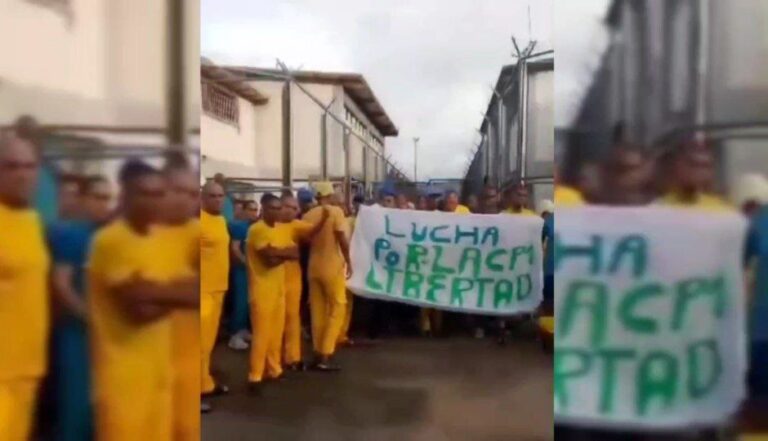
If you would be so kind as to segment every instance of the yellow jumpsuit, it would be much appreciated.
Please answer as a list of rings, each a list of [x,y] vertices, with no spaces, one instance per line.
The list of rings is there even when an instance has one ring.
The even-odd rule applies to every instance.
[[[285,323],[285,263],[270,268],[263,262],[257,251],[269,246],[280,248],[289,246],[292,241],[291,229],[277,224],[271,228],[263,221],[259,221],[250,227],[247,238],[246,247],[249,277],[249,295],[253,340],[251,344],[249,382],[258,383],[267,378],[277,378],[282,375],[281,354],[283,334]]]
[[[353,310],[353,301],[354,297],[351,291],[347,289],[346,292],[346,297],[347,301],[344,313],[344,318],[342,327],[337,342],[340,345],[349,342],[349,328],[350,328]],[[354,231],[356,218],[353,216],[347,217],[348,239],[351,244],[351,238]]]
[[[17,210],[0,204],[0,276],[0,320],[5,330],[0,335],[0,438],[9,441],[27,441],[30,435],[40,381],[46,372],[47,360],[47,342],[49,326],[49,301],[47,280],[50,262],[45,243],[42,224],[36,212],[32,210]]]
[[[230,239],[225,218],[220,215],[213,215],[201,210],[200,217],[200,268],[201,276],[200,293],[201,297],[200,306],[201,383],[201,393],[211,393],[215,388],[216,384],[210,373],[210,366],[211,354],[215,345],[222,309],[224,296],[228,286],[230,253],[229,248]]]
[[[200,414],[199,410],[200,388],[200,316],[197,310],[179,310],[172,312],[172,330],[174,382],[173,387],[173,441],[198,441],[200,437]],[[200,227],[198,219],[194,219],[182,225],[164,228],[173,252],[177,254],[173,261],[178,263],[178,277],[189,277],[199,273],[199,254]]]
[[[347,300],[346,293],[345,262],[335,236],[336,232],[346,232],[346,220],[343,212],[339,207],[329,206],[327,207],[316,207],[305,214],[303,219],[315,225],[322,217],[322,212],[325,208],[329,209],[329,217],[319,233],[313,237],[310,247],[310,255],[308,272],[310,309],[312,328],[312,335],[314,351],[319,355],[329,356],[334,354],[339,335],[343,327]]]
[[[301,361],[301,319],[300,315],[302,284],[302,273],[299,261],[292,260],[284,263],[285,279],[285,319],[283,359],[285,364],[293,364]],[[295,220],[289,223],[284,223],[279,226],[287,229],[290,240],[289,246],[298,246],[303,237],[313,228],[312,224],[299,220]]]
[[[167,441],[172,439],[173,406],[172,402],[173,384],[172,352],[171,348],[172,322],[169,314],[150,323],[138,323],[126,314],[114,289],[137,275],[158,283],[169,282],[178,275],[178,261],[173,261],[172,249],[164,235],[155,230],[147,234],[139,234],[121,218],[99,231],[94,237],[88,261],[88,292],[87,299],[91,321],[90,335],[93,372],[92,377],[95,420],[95,440],[100,441]]]

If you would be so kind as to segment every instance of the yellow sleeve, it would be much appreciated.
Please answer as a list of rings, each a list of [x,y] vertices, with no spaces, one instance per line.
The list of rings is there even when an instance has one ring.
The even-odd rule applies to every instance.
[[[309,222],[305,220],[294,220],[290,225],[290,230],[292,234],[292,239],[295,241],[305,236],[315,227],[316,223]]]
[[[249,229],[247,239],[247,244],[251,247],[256,250],[260,250],[270,245],[271,239],[268,229],[258,222],[257,224],[255,224]]]
[[[337,208],[331,212],[333,225],[333,230],[339,232],[346,232],[347,227],[346,219],[341,209]]]
[[[126,281],[138,271],[137,267],[132,269],[129,265],[120,263],[115,252],[119,245],[118,238],[97,234],[92,243],[90,250],[87,264],[89,279],[92,283],[97,283],[103,286],[115,286]]]

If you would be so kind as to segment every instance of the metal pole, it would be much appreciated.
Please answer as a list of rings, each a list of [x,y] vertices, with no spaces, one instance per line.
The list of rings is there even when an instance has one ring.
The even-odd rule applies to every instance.
[[[698,57],[696,86],[695,125],[704,125],[707,115],[707,86],[709,66],[709,53],[710,47],[709,43],[710,31],[710,2],[707,0],[702,0],[695,4],[699,6],[698,29]],[[694,134],[697,141],[703,141],[704,135],[703,131],[698,131]]]
[[[168,0],[167,4],[168,10],[168,39],[167,92],[167,100],[166,105],[167,117],[166,135],[169,145],[181,148],[186,145],[186,127],[184,89],[184,0]]]
[[[418,176],[417,172],[418,162],[418,156],[417,151],[418,143],[420,138],[419,137],[415,137],[413,138],[414,146],[414,182],[418,182]]]
[[[519,108],[518,112],[519,124],[519,153],[518,157],[520,174],[520,178],[524,180],[526,176],[527,160],[527,119],[528,97],[528,84],[527,63],[524,59],[519,62],[520,73],[519,96]]]
[[[343,185],[344,187],[344,192],[345,202],[346,206],[350,206],[352,198],[351,193],[351,175],[350,152],[350,143],[349,136],[351,132],[344,128],[343,142],[344,156],[344,173],[345,173]]]
[[[327,112],[324,112],[321,116],[321,144],[320,148],[321,152],[321,177],[323,181],[327,180],[327,127]]]
[[[291,81],[285,81],[282,93],[282,103],[283,117],[282,132],[283,137],[282,148],[283,167],[282,174],[282,185],[288,187],[292,186],[292,146],[291,131],[292,127],[291,114]]]

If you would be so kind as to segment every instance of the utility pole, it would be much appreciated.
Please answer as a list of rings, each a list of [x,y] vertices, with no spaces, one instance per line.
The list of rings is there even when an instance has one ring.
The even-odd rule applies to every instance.
[[[414,146],[414,183],[418,183],[417,165],[418,167],[418,156],[417,151],[418,143],[420,139],[419,137],[415,137],[413,138]]]

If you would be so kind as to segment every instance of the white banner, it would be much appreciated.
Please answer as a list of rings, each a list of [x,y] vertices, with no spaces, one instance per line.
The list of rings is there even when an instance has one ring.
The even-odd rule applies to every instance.
[[[351,249],[354,274],[348,283],[348,288],[356,294],[372,298],[404,302],[431,308],[495,315],[509,315],[534,310],[541,301],[542,236],[543,220],[534,216],[484,215],[463,215],[451,213],[388,209],[377,207],[361,207],[355,225]]]
[[[631,208],[584,207],[558,210],[555,228],[555,288],[556,332],[554,370],[555,412],[556,421],[600,427],[620,426],[654,429],[718,425],[736,412],[745,394],[746,352],[742,254],[746,223],[740,215],[658,207]]]

